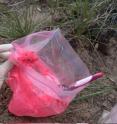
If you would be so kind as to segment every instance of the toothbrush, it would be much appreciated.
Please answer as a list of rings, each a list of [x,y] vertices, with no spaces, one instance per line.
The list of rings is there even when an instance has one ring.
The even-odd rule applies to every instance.
[[[87,77],[78,81],[76,81],[75,85],[73,85],[66,89],[67,90],[73,90],[86,85],[95,80],[102,77],[104,74],[105,73],[100,72],[98,73],[97,73],[93,75]]]

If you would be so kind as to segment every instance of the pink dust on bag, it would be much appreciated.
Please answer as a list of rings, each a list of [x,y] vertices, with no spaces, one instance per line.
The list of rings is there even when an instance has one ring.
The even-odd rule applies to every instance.
[[[8,107],[10,112],[18,116],[46,117],[54,115],[59,114],[65,111],[69,104],[77,94],[87,86],[92,81],[102,76],[104,74],[100,73],[92,76],[86,66],[75,52],[61,33],[59,29],[55,30],[49,31],[44,31],[31,34],[23,38],[17,40],[12,43],[13,47],[12,52],[9,59],[14,65],[14,66],[9,73],[7,82],[13,92],[13,95]]]

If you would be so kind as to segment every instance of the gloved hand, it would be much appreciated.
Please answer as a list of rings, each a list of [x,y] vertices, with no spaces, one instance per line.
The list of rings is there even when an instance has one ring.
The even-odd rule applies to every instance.
[[[7,60],[1,64],[0,65],[0,90],[2,86],[2,85],[4,82],[4,81],[6,78],[8,72],[12,67],[12,63],[8,60],[9,54],[10,56],[10,51],[12,47],[12,45],[10,44],[3,44],[5,45],[0,45],[0,57],[4,59],[5,60]]]

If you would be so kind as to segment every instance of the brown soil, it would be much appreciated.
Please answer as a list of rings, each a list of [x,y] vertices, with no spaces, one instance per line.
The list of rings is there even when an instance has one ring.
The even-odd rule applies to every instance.
[[[103,110],[110,110],[117,102],[117,82],[116,84],[117,78],[116,79],[117,69],[117,56],[116,58],[117,52],[117,47],[116,40],[111,40],[108,46],[109,55],[107,56],[104,55],[98,52],[98,56],[97,53],[97,52],[93,50],[89,50],[85,45],[79,42],[75,42],[75,40],[72,44],[72,46],[75,46],[75,49],[83,60],[87,65],[93,74],[94,73],[100,70],[104,71],[106,75],[103,79],[99,80],[96,82],[94,83],[99,83],[107,85],[114,86],[114,88],[111,92],[102,94],[94,97],[89,97],[88,99],[82,100],[77,100],[78,99],[80,95],[78,96],[77,96],[76,101],[72,102],[67,111],[60,115],[46,118],[42,118],[22,117],[17,117],[8,112],[7,106],[12,95],[11,91],[10,90],[5,83],[0,91],[0,122],[25,122],[42,122],[40,123],[45,122],[51,123],[58,122],[65,123],[87,122],[91,124],[97,123],[102,114]],[[107,78],[108,76],[108,80]]]

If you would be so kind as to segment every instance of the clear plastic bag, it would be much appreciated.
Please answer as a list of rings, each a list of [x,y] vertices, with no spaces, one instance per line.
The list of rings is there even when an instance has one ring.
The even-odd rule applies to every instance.
[[[93,79],[87,67],[86,66],[74,51],[65,38],[64,38],[59,29],[51,31],[44,31],[31,34],[23,38],[17,40],[12,43],[13,47],[12,52],[9,59],[14,65],[14,66],[11,70],[8,75],[8,80],[7,82],[13,92],[13,95],[9,105],[9,111],[14,114],[18,116],[22,116],[43,117],[50,116],[54,115],[59,114],[65,111],[69,104],[76,95],[88,85],[86,82],[87,79],[88,81],[89,82],[97,77],[100,77],[100,75],[96,76]],[[81,84],[79,85],[77,81],[79,81],[79,79]],[[80,80],[85,78],[86,80],[82,80]]]
[[[112,109],[110,112],[106,110],[104,110],[102,115],[98,122],[98,124],[116,124],[117,122],[117,103]]]

